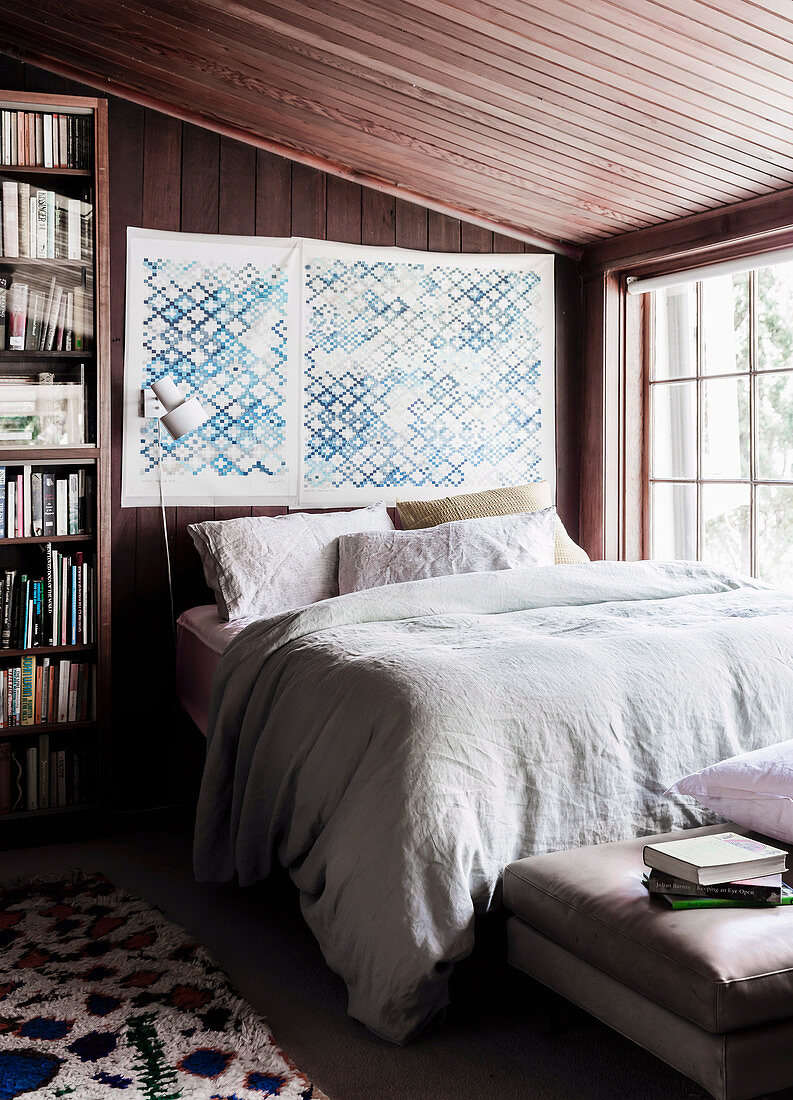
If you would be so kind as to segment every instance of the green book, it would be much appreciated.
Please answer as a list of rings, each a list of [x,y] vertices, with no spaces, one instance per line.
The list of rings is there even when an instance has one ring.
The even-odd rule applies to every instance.
[[[651,895],[664,900],[668,906],[675,910],[735,908],[765,909],[774,908],[779,904],[786,905],[793,904],[793,888],[783,883],[781,889],[781,900],[777,902],[752,901],[743,899],[734,899],[680,896],[661,893]],[[646,875],[643,884],[647,887]]]

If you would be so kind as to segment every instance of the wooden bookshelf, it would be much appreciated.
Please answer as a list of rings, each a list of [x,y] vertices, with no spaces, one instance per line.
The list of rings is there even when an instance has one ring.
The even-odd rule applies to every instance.
[[[0,384],[5,378],[30,385],[43,372],[54,375],[56,382],[80,380],[84,385],[82,443],[71,434],[63,436],[66,446],[44,445],[0,444],[0,465],[11,469],[9,477],[27,465],[52,472],[85,469],[93,479],[95,497],[90,533],[46,537],[31,534],[15,537],[0,537],[0,578],[8,568],[42,578],[42,549],[48,543],[65,554],[81,552],[96,565],[94,641],[89,644],[0,649],[0,671],[30,657],[77,661],[95,666],[96,710],[91,720],[0,727],[0,746],[7,742],[17,754],[39,744],[39,738],[49,737],[50,750],[80,751],[80,802],[33,810],[25,803],[12,812],[0,814],[0,847],[23,843],[51,843],[69,835],[64,824],[82,819],[96,822],[109,786],[107,742],[110,696],[110,375],[107,104],[104,99],[0,91],[0,109],[91,116],[91,169],[0,165],[0,179],[21,181],[16,193],[26,195],[39,187],[60,196],[65,209],[70,198],[88,204],[93,223],[92,256],[83,251],[83,258],[0,257],[0,274],[10,285],[14,278],[33,287],[54,278],[77,299],[84,296],[89,347],[79,350],[10,349],[7,343],[0,347]],[[5,438],[17,434],[16,422]],[[32,435],[38,437],[40,428],[33,426]],[[0,395],[0,419],[4,414]],[[36,236],[32,230],[31,252]]]

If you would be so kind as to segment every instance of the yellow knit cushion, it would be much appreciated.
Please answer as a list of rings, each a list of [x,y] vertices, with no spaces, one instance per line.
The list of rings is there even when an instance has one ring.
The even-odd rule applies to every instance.
[[[444,523],[459,520],[537,511],[550,507],[553,503],[549,483],[544,481],[525,485],[499,488],[432,500],[397,501],[397,508],[403,529],[414,529],[432,527]],[[555,563],[560,564],[575,564],[590,561],[587,553],[571,539],[557,515],[555,543]]]

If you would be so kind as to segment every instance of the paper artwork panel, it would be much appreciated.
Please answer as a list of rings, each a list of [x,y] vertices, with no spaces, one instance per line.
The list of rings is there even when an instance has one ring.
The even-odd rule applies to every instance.
[[[245,238],[212,238],[131,230],[128,245],[128,312],[125,429],[124,504],[155,503],[159,498],[158,447],[162,449],[162,478],[169,503],[287,502],[296,492],[297,461],[294,362],[296,342],[297,263],[293,241],[283,241],[272,247],[265,241],[249,244]],[[197,396],[208,416],[204,425],[176,441],[164,430],[159,434],[157,420],[139,417],[140,390],[169,373],[183,393]]]
[[[410,495],[429,496],[539,480],[553,476],[553,267],[551,258],[534,256],[449,256],[306,241],[303,250],[303,373],[300,501],[307,504],[352,504]]]

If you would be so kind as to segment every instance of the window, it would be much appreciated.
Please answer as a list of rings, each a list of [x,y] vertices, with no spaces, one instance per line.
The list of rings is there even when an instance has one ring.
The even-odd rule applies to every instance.
[[[649,522],[650,556],[660,559],[695,559],[750,574],[778,586],[793,589],[793,263],[655,290],[651,297],[651,358],[649,374]]]

